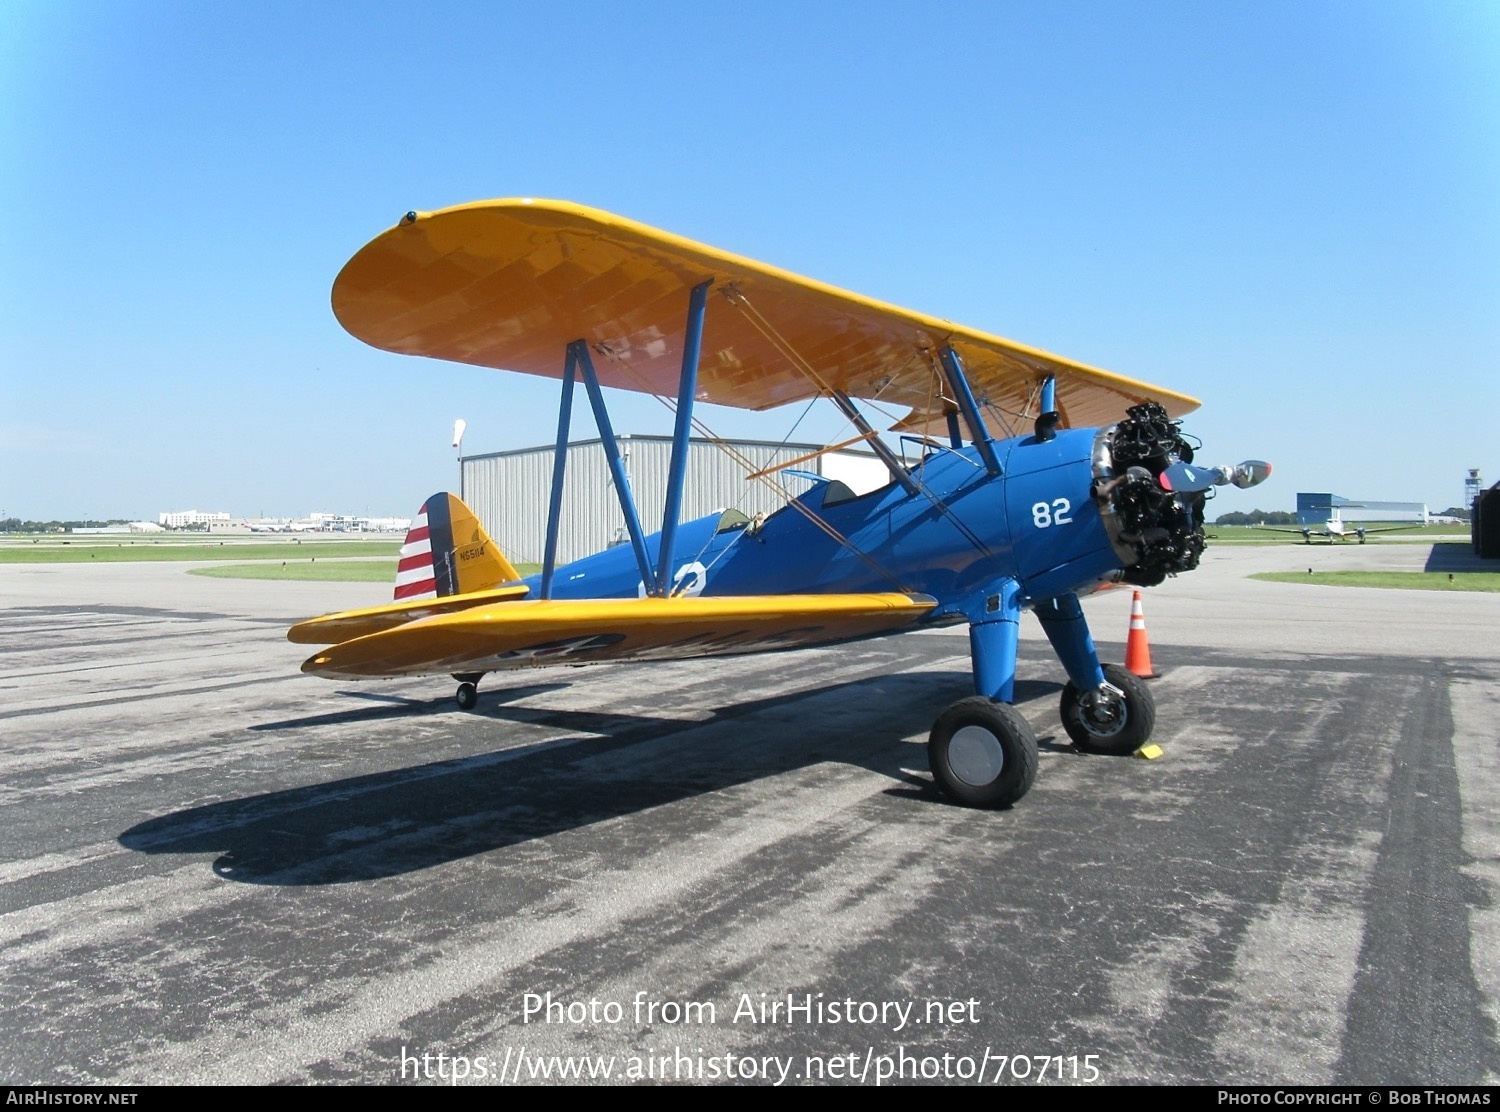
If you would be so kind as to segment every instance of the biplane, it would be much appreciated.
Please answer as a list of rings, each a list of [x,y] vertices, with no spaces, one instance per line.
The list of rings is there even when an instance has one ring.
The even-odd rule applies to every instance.
[[[542,571],[521,578],[461,500],[443,493],[428,499],[403,551],[393,603],[306,620],[289,630],[293,642],[323,645],[302,671],[334,679],[452,674],[460,707],[473,708],[483,675],[517,668],[686,658],[810,646],[949,624],[967,624],[976,692],[937,717],[927,747],[936,783],[952,798],[975,806],[1011,805],[1028,791],[1038,767],[1037,739],[1012,703],[1022,611],[1035,612],[1069,679],[1061,697],[1061,721],[1077,747],[1098,753],[1131,753],[1148,740],[1156,716],[1150,691],[1126,670],[1099,662],[1078,597],[1121,582],[1147,586],[1196,566],[1203,547],[1202,504],[1214,485],[1252,486],[1270,472],[1266,463],[1200,468],[1176,418],[1198,406],[1195,399],[779,270],[597,210],[562,202],[514,198],[411,213],[356,253],[333,284],[333,313],[350,334],[380,349],[559,379],[561,395]],[[890,483],[866,494],[808,473],[812,486],[766,517],[727,512],[680,522],[690,436],[700,401],[758,410],[826,398],[847,420],[861,441],[888,466]],[[556,558],[574,388],[583,381],[630,541],[560,567]],[[661,530],[644,532],[606,406],[605,387],[661,396],[676,410]],[[919,459],[909,464],[873,426],[869,412],[885,413]]]

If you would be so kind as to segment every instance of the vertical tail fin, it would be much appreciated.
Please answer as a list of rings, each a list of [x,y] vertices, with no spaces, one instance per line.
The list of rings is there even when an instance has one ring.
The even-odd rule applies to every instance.
[[[441,492],[427,499],[412,526],[400,551],[394,596],[397,601],[441,597],[488,589],[521,578],[480,524],[473,512],[457,496]]]

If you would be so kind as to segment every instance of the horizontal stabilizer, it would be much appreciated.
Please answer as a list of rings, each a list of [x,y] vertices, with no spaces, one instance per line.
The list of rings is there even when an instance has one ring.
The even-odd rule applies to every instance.
[[[763,651],[846,640],[893,631],[917,622],[937,605],[929,596],[892,593],[867,594],[519,601],[434,616],[338,644],[308,659],[301,670],[334,678],[485,672],[546,665],[686,658]]]
[[[530,592],[524,583],[509,586],[440,598],[429,597],[398,602],[375,607],[337,612],[300,622],[288,630],[288,641],[301,644],[334,644],[393,629],[417,620],[521,598]]]

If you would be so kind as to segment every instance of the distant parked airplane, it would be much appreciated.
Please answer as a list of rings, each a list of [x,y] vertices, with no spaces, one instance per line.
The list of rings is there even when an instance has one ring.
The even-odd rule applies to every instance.
[[[1274,531],[1302,534],[1305,542],[1310,544],[1314,536],[1328,539],[1330,543],[1347,540],[1357,537],[1359,543],[1364,545],[1367,535],[1406,530],[1416,526],[1389,526],[1373,529],[1361,525],[1345,523],[1341,520],[1339,512],[1336,507],[1332,517],[1325,522],[1325,527],[1320,530],[1305,525],[1299,529],[1275,529]]]

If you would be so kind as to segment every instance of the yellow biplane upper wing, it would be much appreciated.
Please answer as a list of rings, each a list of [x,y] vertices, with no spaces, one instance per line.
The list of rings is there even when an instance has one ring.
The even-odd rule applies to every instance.
[[[950,344],[963,359],[975,394],[995,414],[1034,418],[1040,380],[1055,374],[1064,421],[1075,426],[1113,423],[1138,401],[1155,400],[1177,417],[1197,407],[1196,399],[846,291],[590,208],[558,201],[510,198],[411,214],[360,250],[340,272],[333,289],[333,311],[349,333],[381,349],[557,378],[563,374],[566,344],[581,339],[590,343],[600,381],[607,386],[674,397],[677,391],[689,290],[712,279],[698,381],[698,400],[742,408],[763,409],[837,391],[913,411],[898,427],[914,430],[940,427],[953,405],[938,364],[939,349]]]
[[[930,596],[896,593],[575,600],[519,600],[442,614],[355,638],[320,652],[302,664],[303,672],[331,677],[377,677],[496,671],[545,665],[674,659],[753,652],[825,643],[891,632],[916,623],[937,605]]]

